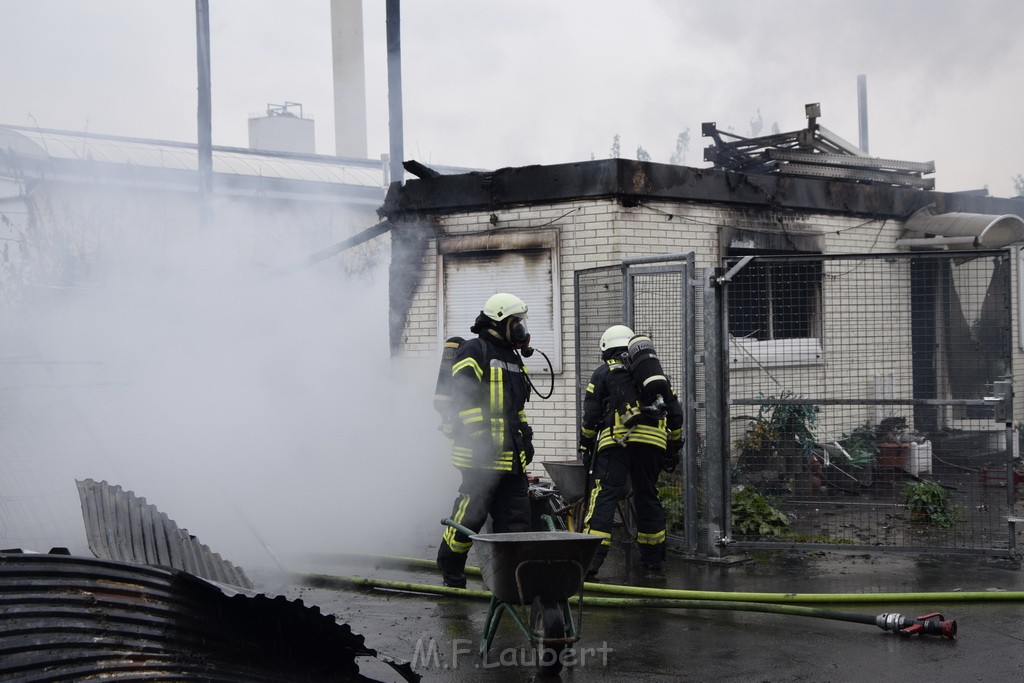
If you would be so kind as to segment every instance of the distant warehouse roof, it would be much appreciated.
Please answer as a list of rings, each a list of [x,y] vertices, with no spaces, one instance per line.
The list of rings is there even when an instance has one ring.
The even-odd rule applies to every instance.
[[[198,148],[196,144],[7,125],[0,125],[0,175],[67,180],[90,179],[144,186],[179,187],[175,189],[191,189],[197,185]],[[385,179],[383,164],[377,160],[250,150],[242,148],[214,146],[212,151],[215,191],[230,194],[260,192],[270,195],[323,194],[339,200],[379,204],[384,197]]]

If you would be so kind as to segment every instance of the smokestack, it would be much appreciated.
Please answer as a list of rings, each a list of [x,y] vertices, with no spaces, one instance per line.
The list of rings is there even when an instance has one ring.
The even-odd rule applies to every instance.
[[[867,100],[866,75],[858,75],[857,81],[858,87],[858,109],[859,131],[859,148],[867,155],[869,151],[867,113]]]
[[[363,158],[367,158],[367,138],[366,99],[362,7],[362,0],[330,0],[331,16],[335,120],[336,155]]]
[[[209,4],[208,0],[195,0],[197,45],[198,105],[197,110],[198,142],[197,151],[201,220],[205,228],[209,220],[213,173],[212,156],[212,95],[211,82]]]
[[[401,63],[400,18],[400,0],[386,0],[386,28],[389,118],[389,182],[404,181],[404,158]]]

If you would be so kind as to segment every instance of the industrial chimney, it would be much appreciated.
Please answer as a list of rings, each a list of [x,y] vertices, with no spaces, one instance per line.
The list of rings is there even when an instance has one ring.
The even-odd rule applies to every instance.
[[[362,0],[331,0],[331,14],[336,155],[361,158],[367,158],[367,132],[363,29],[362,14]]]
[[[869,153],[868,129],[867,108],[867,96],[866,75],[858,75],[857,81],[858,87],[858,110],[859,132],[859,147],[865,154]]]

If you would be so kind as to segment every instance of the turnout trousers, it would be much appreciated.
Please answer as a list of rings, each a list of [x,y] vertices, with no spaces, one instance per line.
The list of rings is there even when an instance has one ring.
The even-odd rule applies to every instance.
[[[657,494],[657,482],[662,466],[665,451],[657,446],[633,443],[624,447],[616,445],[602,449],[595,456],[592,487],[589,493],[589,504],[583,532],[603,537],[602,543],[590,567],[590,572],[596,572],[604,562],[610,548],[612,526],[617,505],[627,492],[627,476],[632,485],[633,499],[636,514],[637,540],[642,566],[660,568],[665,556],[665,517],[663,508]]]
[[[528,483],[524,472],[505,472],[485,469],[468,468],[461,469],[462,480],[450,519],[478,533],[490,515],[494,533],[525,532],[530,530],[531,518]],[[438,562],[446,572],[462,573],[472,542],[468,537],[451,527],[446,527],[438,553]]]

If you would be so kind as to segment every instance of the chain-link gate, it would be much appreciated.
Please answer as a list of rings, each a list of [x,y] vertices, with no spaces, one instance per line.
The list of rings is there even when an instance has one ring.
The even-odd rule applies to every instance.
[[[1015,479],[1011,396],[1012,325],[1010,256],[1008,251],[824,256],[753,256],[730,263],[716,279],[725,321],[721,350],[728,422],[721,440],[730,457],[723,468],[734,492],[725,527],[738,548],[823,545],[1003,552],[1014,547],[1010,518],[1015,516]]]
[[[700,469],[697,421],[694,416],[696,377],[694,362],[696,333],[693,276],[694,268],[693,253],[687,253],[626,260],[621,265],[576,272],[576,337],[577,423],[582,414],[582,397],[595,365],[599,338],[608,326],[625,323],[635,331],[650,336],[656,347],[660,361],[684,407],[686,444],[679,475],[663,475],[660,488],[666,512],[670,544],[691,553],[698,552],[699,496],[685,493],[691,488],[695,491]]]

